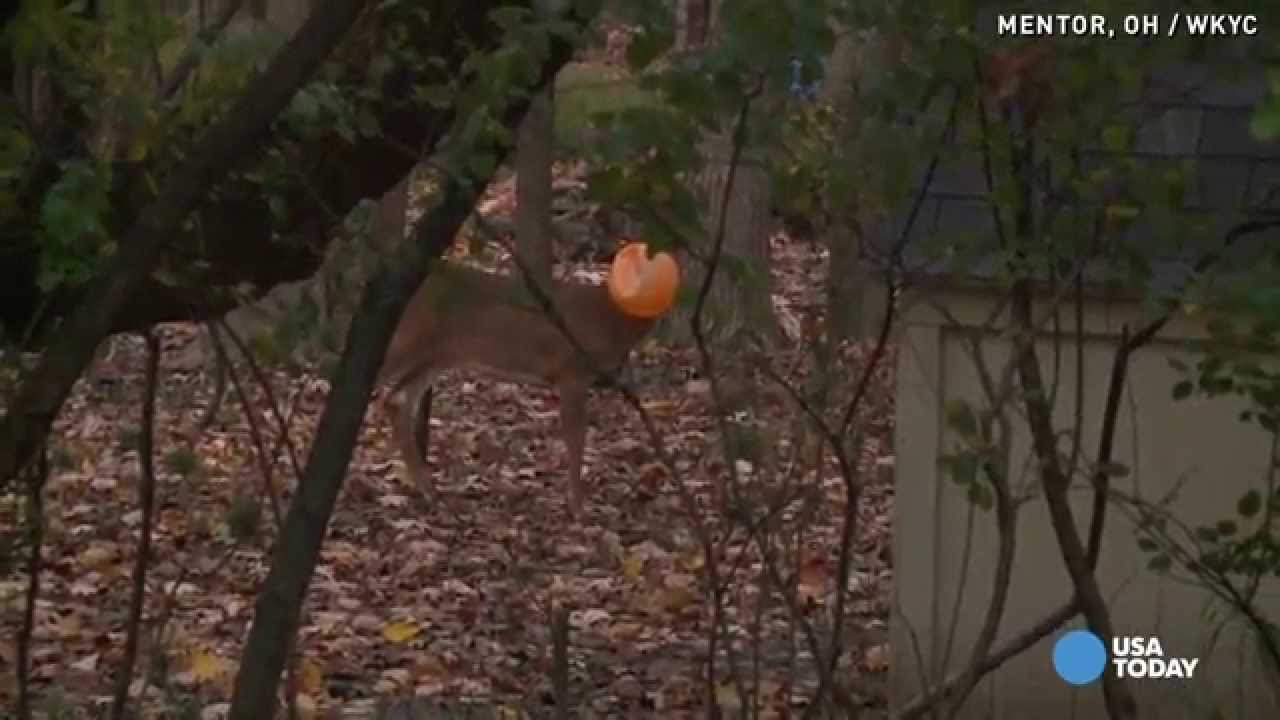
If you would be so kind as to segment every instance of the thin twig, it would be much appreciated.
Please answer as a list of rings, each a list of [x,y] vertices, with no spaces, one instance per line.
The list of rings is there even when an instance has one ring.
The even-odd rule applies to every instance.
[[[225,398],[230,367],[222,354],[215,353],[216,373],[213,396],[205,412],[204,417],[199,420],[196,425],[196,434],[201,434],[209,428],[217,418]],[[211,343],[216,341],[213,336],[216,332],[213,322],[205,323],[206,331],[210,338]]]
[[[748,92],[744,93],[733,131],[729,162],[718,215],[711,258],[705,272],[690,321],[690,326],[709,385],[713,403],[713,412],[722,440],[722,447],[730,453],[730,431],[724,412],[726,407],[702,325],[703,311],[716,273],[720,264],[727,227],[727,217],[738,165],[746,142],[747,119],[752,102],[763,92],[764,81],[761,77]],[[712,547],[708,545],[704,548],[707,579],[712,601],[712,630],[708,639],[706,683],[707,716],[713,717],[719,706],[716,696],[716,658],[720,630],[723,626],[724,610],[723,592]],[[726,457],[732,491],[740,485],[735,457]]]
[[[552,653],[552,682],[556,705],[556,720],[569,720],[571,713],[569,662],[568,651],[570,626],[568,609],[559,603],[555,603],[551,611],[550,622]]]
[[[117,676],[111,715],[112,720],[124,720],[139,645],[146,592],[146,578],[150,560],[156,486],[154,460],[156,403],[161,349],[158,337],[153,329],[142,335],[148,350],[145,374],[145,386],[142,410],[142,424],[138,449],[140,469],[139,500],[141,515],[140,537],[132,575],[130,603],[126,625],[126,638],[123,658]]]
[[[297,450],[290,433],[290,427],[275,397],[273,386],[246,343],[223,317],[215,321],[220,329],[230,338],[245,360],[251,374],[262,390],[269,409],[277,424],[280,439],[287,451],[287,457],[296,480],[302,480],[302,471]]]
[[[28,564],[28,578],[22,624],[17,640],[17,661],[16,674],[18,694],[17,713],[18,720],[31,720],[32,712],[30,691],[31,645],[35,621],[35,611],[41,588],[40,580],[43,568],[42,555],[44,538],[43,491],[48,474],[47,446],[42,446],[26,469],[28,497],[28,517],[30,550]]]
[[[281,501],[277,493],[274,481],[274,455],[268,453],[264,436],[259,426],[256,409],[246,391],[223,343],[217,332],[211,332],[211,336],[216,353],[225,368],[235,393],[241,405],[249,427],[250,435],[260,467],[264,491],[270,505],[277,532],[283,527],[283,511]]]

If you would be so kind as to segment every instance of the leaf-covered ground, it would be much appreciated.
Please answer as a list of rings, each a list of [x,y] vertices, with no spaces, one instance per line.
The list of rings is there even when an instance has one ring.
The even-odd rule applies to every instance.
[[[413,693],[506,702],[534,712],[549,699],[549,609],[558,602],[570,607],[573,689],[585,717],[680,717],[702,702],[710,607],[701,583],[705,560],[671,476],[656,462],[638,417],[616,393],[595,393],[586,463],[592,498],[581,520],[567,517],[554,392],[454,374],[437,386],[431,440],[435,487],[426,495],[402,481],[379,399],[371,406],[309,595],[295,681],[303,714],[366,697]],[[315,374],[270,371],[273,398],[289,422],[292,449],[284,447],[263,389],[241,372],[269,458],[259,458],[248,417],[231,391],[207,431],[196,430],[215,386],[212,373],[200,367],[163,370],[158,422],[158,507],[141,666],[152,669],[148,681],[134,683],[149,716],[177,717],[180,705],[214,718],[224,706],[276,531],[271,504],[248,501],[263,496],[265,463],[283,504],[288,505],[295,461],[301,465],[325,397],[327,383]],[[56,687],[77,707],[105,702],[122,651],[129,582],[139,532],[137,444],[143,388],[144,346],[137,338],[115,338],[111,352],[78,387],[56,427],[58,450],[46,493],[46,565],[36,617],[33,678],[40,693]],[[858,650],[842,673],[863,705],[881,706],[890,575],[888,518],[893,495],[883,473],[892,421],[887,373],[880,373],[860,425],[871,433],[862,466],[869,480],[859,505],[846,637]],[[662,441],[710,519],[713,478],[722,472],[705,384],[697,379],[695,354],[648,343],[635,354],[639,393],[662,433]],[[827,499],[806,526],[797,583],[810,618],[818,619],[830,603],[845,491],[831,465],[814,482]],[[785,717],[788,677],[800,695],[815,677],[788,611],[774,604],[760,614],[762,704]],[[778,310],[785,329],[798,330],[821,300],[824,263],[811,244],[779,237],[774,242]],[[745,536],[728,540],[725,566],[741,561],[728,599],[737,660],[750,664],[753,589],[761,567]],[[0,580],[0,697],[7,706],[13,699],[16,638],[27,580],[20,567]],[[166,359],[199,338],[194,327],[165,328]],[[860,371],[867,351],[853,347],[840,356],[850,377]],[[796,410],[769,406],[763,423],[793,424]],[[0,498],[0,525],[14,526],[19,505]],[[739,701],[726,680],[715,695],[725,705]],[[236,541],[255,521],[257,535]],[[502,212],[501,191],[488,210]]]

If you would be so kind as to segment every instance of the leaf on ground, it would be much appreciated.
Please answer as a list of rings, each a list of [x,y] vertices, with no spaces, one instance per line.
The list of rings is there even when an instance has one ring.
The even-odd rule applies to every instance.
[[[194,682],[198,684],[210,684],[222,682],[230,676],[234,669],[234,665],[231,661],[205,649],[200,649],[192,652],[188,657],[187,671]]]
[[[410,621],[402,621],[391,623],[383,627],[382,632],[383,637],[390,642],[398,644],[402,644],[411,640],[417,636],[421,630],[419,626],[415,623]]]

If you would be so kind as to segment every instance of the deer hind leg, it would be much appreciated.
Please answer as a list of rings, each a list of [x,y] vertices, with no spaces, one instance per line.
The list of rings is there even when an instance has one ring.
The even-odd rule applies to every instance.
[[[419,397],[419,401],[414,411],[415,419],[414,425],[417,431],[415,437],[419,444],[415,448],[425,463],[430,445],[430,422],[434,393],[434,384],[428,384],[423,392]]]
[[[588,419],[586,408],[588,396],[588,387],[585,383],[567,382],[561,384],[559,389],[560,401],[560,420],[562,436],[566,446],[568,474],[568,505],[571,513],[578,514],[582,507],[585,495],[581,477]]]
[[[429,475],[426,465],[426,451],[429,440],[429,415],[433,391],[430,374],[425,373],[397,391],[393,396],[393,401],[396,406],[393,421],[393,438],[400,451],[405,467],[407,481],[425,491],[429,489]],[[424,403],[426,412],[424,416]]]

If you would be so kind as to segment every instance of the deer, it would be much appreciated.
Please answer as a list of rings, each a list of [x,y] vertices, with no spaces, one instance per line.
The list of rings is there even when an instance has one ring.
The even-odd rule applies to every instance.
[[[441,371],[464,368],[506,382],[556,388],[559,398],[559,426],[567,457],[569,511],[576,516],[583,506],[582,468],[588,422],[587,403],[591,386],[602,376],[621,370],[633,349],[650,333],[658,319],[672,307],[679,284],[679,269],[673,256],[662,251],[650,257],[647,243],[630,241],[614,254],[605,284],[600,285],[553,279],[543,293],[532,291],[527,280],[482,271],[449,261],[438,262],[412,297],[399,319],[378,375],[378,384],[386,388],[393,443],[398,447],[409,481],[421,488],[429,487],[426,460],[433,381]],[[378,224],[399,228],[404,218],[405,200],[399,188],[384,198]]]

